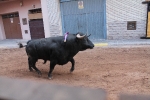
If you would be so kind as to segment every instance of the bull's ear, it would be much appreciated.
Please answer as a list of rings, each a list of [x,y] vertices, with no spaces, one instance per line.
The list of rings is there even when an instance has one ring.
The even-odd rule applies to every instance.
[[[91,35],[90,33],[87,37],[91,36]]]

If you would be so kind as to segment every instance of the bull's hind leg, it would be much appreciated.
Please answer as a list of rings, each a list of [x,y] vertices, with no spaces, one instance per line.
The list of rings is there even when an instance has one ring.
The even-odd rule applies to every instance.
[[[31,57],[28,58],[28,63],[29,63],[29,69],[31,72],[34,69],[38,73],[38,75],[42,75],[41,72],[35,65],[37,61],[37,59],[36,58],[31,58]],[[32,68],[34,68],[32,69]]]
[[[52,79],[52,73],[54,69],[54,68],[57,63],[56,61],[51,61],[50,64],[50,70],[48,74],[48,78],[51,79]]]
[[[29,70],[32,72],[33,71],[32,66],[30,62],[30,58],[28,58],[28,60]]]
[[[70,72],[73,72],[74,70],[75,61],[72,57],[72,59],[70,59],[70,61],[72,65],[71,70],[70,68]]]

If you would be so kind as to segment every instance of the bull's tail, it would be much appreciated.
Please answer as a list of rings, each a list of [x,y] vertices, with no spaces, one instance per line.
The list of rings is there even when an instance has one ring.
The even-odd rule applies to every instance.
[[[18,43],[20,49],[21,48],[26,47],[26,45],[21,44],[23,43]]]

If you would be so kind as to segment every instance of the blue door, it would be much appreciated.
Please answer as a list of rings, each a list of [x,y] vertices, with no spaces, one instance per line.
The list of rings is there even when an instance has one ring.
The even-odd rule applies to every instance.
[[[75,33],[80,32],[84,33],[91,34],[90,38],[93,40],[104,39],[106,38],[106,33],[105,12],[105,0],[61,0],[61,11],[62,21],[63,33],[67,32],[75,34]],[[81,6],[79,8],[79,3],[82,2]]]

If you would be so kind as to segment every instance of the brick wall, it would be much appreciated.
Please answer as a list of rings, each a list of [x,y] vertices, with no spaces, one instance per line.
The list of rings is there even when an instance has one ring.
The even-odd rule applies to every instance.
[[[147,5],[142,3],[143,0],[106,0],[106,13],[107,19],[106,17],[107,31],[107,39],[137,39],[141,37],[145,36],[146,32],[146,27],[147,9]],[[130,21],[136,21],[136,30],[127,30],[127,22]]]

